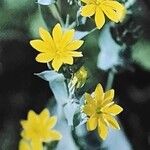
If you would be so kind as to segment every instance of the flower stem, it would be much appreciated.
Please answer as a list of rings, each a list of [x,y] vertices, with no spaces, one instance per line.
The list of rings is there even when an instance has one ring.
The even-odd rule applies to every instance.
[[[106,85],[106,89],[104,90],[110,90],[112,87],[115,75],[115,71],[114,68],[111,68],[111,69],[108,74],[107,84]]]

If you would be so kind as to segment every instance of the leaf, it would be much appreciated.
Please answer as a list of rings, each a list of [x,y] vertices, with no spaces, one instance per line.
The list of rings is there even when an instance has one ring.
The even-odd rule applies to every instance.
[[[74,116],[77,111],[77,109],[78,111],[80,107],[78,106],[80,105],[74,102],[70,102],[72,101],[68,102],[64,107],[64,110],[65,116],[68,122],[68,125],[73,126],[73,120]]]
[[[101,50],[98,56],[98,59],[97,64],[98,68],[102,69],[103,70],[107,70],[111,68],[116,65],[121,65],[122,63],[122,61],[120,57],[119,58],[119,53],[121,50],[121,46],[116,43],[113,39],[110,32],[110,25],[108,25],[110,24],[106,25],[104,29],[103,28],[101,35],[100,33],[99,42],[99,46]]]
[[[43,79],[44,80],[48,81],[49,83],[49,85],[54,95],[58,105],[62,105],[62,106],[68,102],[69,101],[67,89],[65,82],[65,78],[63,74],[55,72],[56,71],[44,71],[40,73],[36,73],[35,75],[36,75]]]
[[[39,3],[41,5],[50,5],[55,3],[55,0],[38,0],[37,3]]]

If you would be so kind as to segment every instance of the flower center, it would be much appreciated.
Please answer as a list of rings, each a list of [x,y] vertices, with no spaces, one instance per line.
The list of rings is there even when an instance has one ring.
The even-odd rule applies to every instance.
[[[97,107],[96,109],[96,113],[99,114],[103,113],[102,112],[100,107]]]

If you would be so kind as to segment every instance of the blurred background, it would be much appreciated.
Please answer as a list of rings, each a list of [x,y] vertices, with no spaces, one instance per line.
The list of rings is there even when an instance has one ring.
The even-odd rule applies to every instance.
[[[86,84],[83,88],[83,91],[88,90],[94,91],[95,85],[100,81],[105,88],[109,74],[113,70],[114,74],[113,87],[116,91],[116,98],[118,102],[124,109],[124,110],[119,119],[129,142],[133,150],[150,150],[150,122],[149,118],[150,96],[150,17],[150,0],[122,0],[121,2],[125,3],[129,11],[125,20],[122,24],[107,24],[101,31],[96,31],[84,38],[86,40],[86,44],[81,48],[85,57],[83,61],[89,72],[89,76]],[[49,88],[48,83],[35,76],[34,73],[40,72],[46,70],[47,66],[44,64],[40,64],[35,61],[36,51],[31,48],[29,41],[34,38],[39,37],[38,32],[39,27],[43,27],[51,30],[57,21],[51,14],[51,12],[48,6],[39,6],[36,2],[36,0],[24,0],[20,1],[16,0],[0,0],[0,150],[17,150],[21,132],[20,120],[26,118],[27,112],[31,109],[37,112],[39,112],[45,108],[49,99],[53,96],[51,91]],[[63,0],[60,11],[64,20],[67,13],[70,13],[70,21],[74,21],[76,18],[76,13],[78,9],[78,5],[68,5],[67,0]],[[84,26],[81,22],[81,25],[75,29],[82,31],[86,31],[94,28],[94,23],[89,18]],[[119,49],[119,51],[111,49],[111,50],[107,52],[103,50],[109,48],[109,44],[113,47]],[[116,60],[110,63],[109,59]],[[111,35],[110,40],[107,37]],[[110,53],[114,54],[112,58]]]

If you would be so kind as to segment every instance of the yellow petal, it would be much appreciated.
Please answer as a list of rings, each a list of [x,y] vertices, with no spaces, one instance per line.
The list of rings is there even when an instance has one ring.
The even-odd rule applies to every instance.
[[[73,60],[72,56],[64,56],[60,59],[62,59],[63,63],[71,65],[73,64]]]
[[[88,119],[87,124],[86,123],[87,129],[88,131],[92,131],[92,130],[96,129],[97,125],[97,118],[94,114],[94,116],[92,116]]]
[[[95,4],[96,0],[80,0],[83,2],[87,4]]]
[[[20,122],[24,130],[25,128],[26,130],[28,123],[27,125],[27,121],[23,120]]]
[[[47,122],[48,128],[51,129],[55,126],[57,121],[57,117],[55,116],[53,116],[49,118]]]
[[[56,59],[55,57],[52,62],[52,66],[56,72],[57,71],[58,71],[62,65],[63,63],[61,59],[56,57]]]
[[[31,46],[35,49],[40,52],[48,52],[50,48],[48,44],[41,40],[31,40],[30,43]]]
[[[67,55],[74,57],[82,57],[83,56],[82,52],[70,51],[66,53],[69,54]]]
[[[19,150],[31,150],[30,144],[25,140],[21,139],[23,140],[20,140],[19,145]]]
[[[105,22],[105,19],[104,14],[100,8],[98,7],[96,8],[95,19],[96,25],[98,29],[102,28]]]
[[[50,53],[41,53],[37,55],[36,60],[38,62],[42,63],[46,63],[50,62],[53,58]]]
[[[52,33],[54,41],[56,45],[60,42],[62,38],[62,33],[63,35],[61,26],[58,22],[53,29]]]
[[[101,85],[102,84],[98,84],[94,92],[94,96],[96,101],[97,101],[97,105],[101,105],[102,102],[104,98],[104,94],[103,89]]]
[[[75,33],[74,29],[70,29],[72,30],[68,30],[64,32],[61,42],[61,47],[63,48],[67,46],[73,39],[74,35],[74,31]]]
[[[86,93],[84,94],[85,98],[87,104],[88,103],[93,100],[92,96],[88,93]]]
[[[122,21],[124,19],[126,11],[125,7],[123,5],[116,1],[104,1],[103,5],[107,6],[107,8],[111,8],[110,9],[115,11],[118,19],[118,21]]]
[[[37,115],[34,111],[30,110],[28,113],[28,119],[29,121],[33,121],[37,120]]]
[[[94,110],[96,110],[94,106],[92,105],[86,105],[83,107],[83,111],[86,115],[91,116],[94,114],[95,114],[96,111]]]
[[[47,135],[47,139],[45,139],[45,142],[48,141],[46,142],[51,141],[60,140],[62,137],[61,133],[55,130],[50,130],[52,131],[49,131]]]
[[[112,101],[114,97],[114,90],[112,89],[110,90],[106,92],[105,91],[104,97],[103,106],[106,105]]]
[[[96,5],[92,4],[88,4],[88,5],[82,7],[81,11],[81,15],[87,17],[93,16],[95,13]]]
[[[74,40],[74,41],[68,44],[65,49],[67,50],[71,50],[70,51],[79,49],[82,45],[84,41],[80,40]]]
[[[123,109],[123,108],[116,104],[114,104],[109,107],[104,108],[103,111],[104,112],[112,115],[115,116],[124,110]]]
[[[114,117],[110,115],[104,114],[103,116],[104,118],[107,122],[109,126],[115,129],[120,129],[120,127],[118,123]]]
[[[50,115],[49,111],[46,107],[40,114],[39,117],[41,121],[42,122],[46,122],[48,119]]]
[[[34,139],[34,141],[33,139],[31,143],[32,149],[33,150],[43,150],[43,146],[41,141],[38,139]]]
[[[41,37],[44,41],[50,41],[48,40],[52,38],[51,37],[50,33],[46,30],[44,28],[40,27],[39,29],[39,33]]]
[[[102,118],[98,120],[98,133],[100,137],[104,140],[105,140],[108,134],[108,129],[103,119]]]

